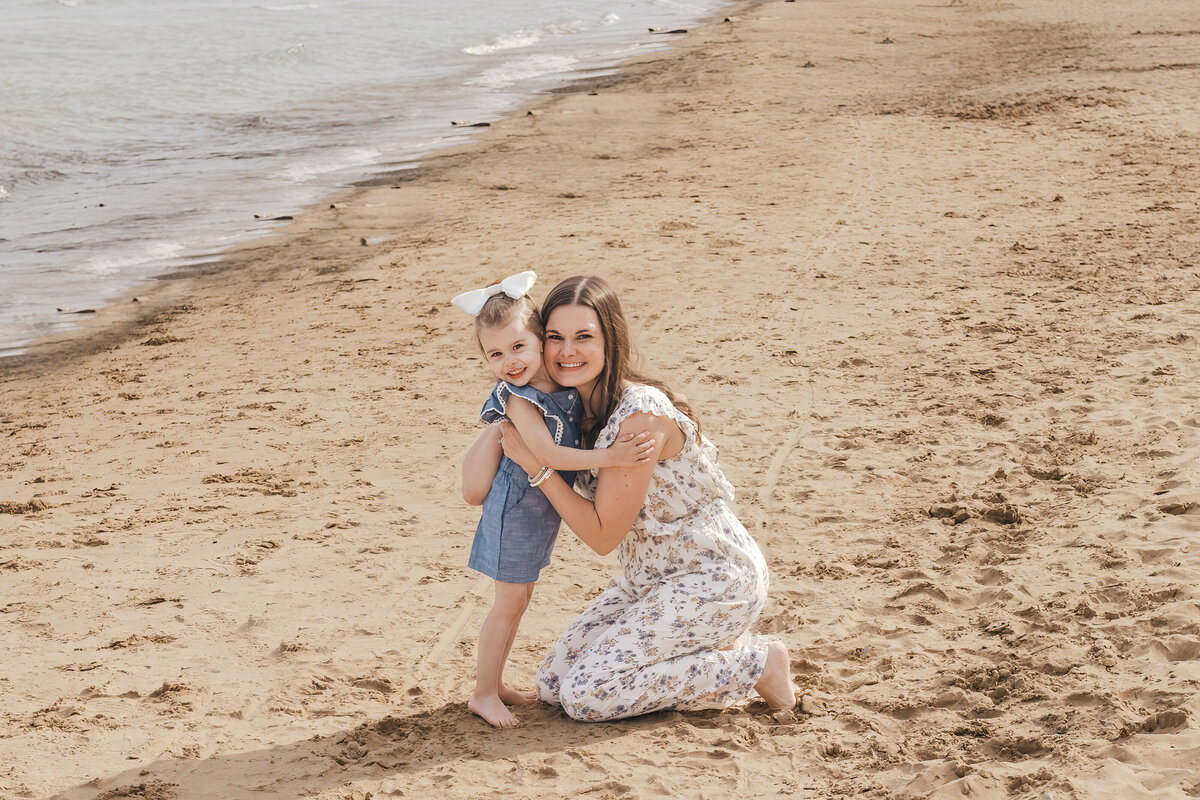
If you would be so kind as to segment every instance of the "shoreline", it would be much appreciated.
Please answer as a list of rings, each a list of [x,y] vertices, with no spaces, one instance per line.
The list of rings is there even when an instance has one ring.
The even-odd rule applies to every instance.
[[[1196,320],[1200,306],[1197,99],[1186,64],[1200,10],[1180,0],[1131,16],[1118,0],[1076,4],[763,2],[720,14],[676,44],[582,91],[540,99],[407,180],[362,188],[294,220],[284,241],[236,250],[256,270],[216,270],[110,348],[13,368],[0,383],[0,570],[11,589],[1,603],[0,795],[47,800],[410,797],[712,797],[1194,798],[1200,746],[1200,498]],[[539,271],[537,298],[568,274],[603,274],[617,290],[651,373],[690,398],[737,494],[737,513],[766,554],[773,582],[758,631],[787,643],[803,699],[795,718],[772,716],[762,704],[585,726],[542,704],[520,710],[524,727],[497,733],[467,711],[476,631],[490,604],[491,584],[465,568],[477,512],[458,498],[458,456],[475,437],[474,415],[491,382],[451,295],[526,267]],[[525,686],[546,648],[619,568],[563,532],[517,638],[507,676]]]
[[[416,166],[378,164],[372,172],[336,188],[292,214],[294,220],[269,232],[254,235],[218,251],[215,258],[195,266],[173,268],[139,282],[110,301],[96,306],[94,313],[66,329],[12,346],[22,352],[8,356],[0,355],[0,378],[24,368],[37,368],[56,361],[99,353],[129,340],[173,305],[187,302],[190,283],[205,280],[213,274],[271,258],[271,254],[246,257],[245,250],[260,253],[264,247],[285,249],[299,222],[338,203],[353,205],[369,190],[416,180],[433,169],[446,168],[456,155],[477,149],[491,125],[499,125],[555,102],[556,98],[599,87],[610,88],[620,83],[626,67],[655,60],[676,47],[677,43],[656,44],[651,51],[630,56],[613,64],[587,67],[561,84],[534,93],[485,128],[468,134],[466,139],[436,147],[422,157],[404,163]],[[697,25],[710,25],[712,20],[755,7],[765,0],[724,0],[721,10],[714,11],[697,21]],[[347,249],[344,257],[366,256]]]

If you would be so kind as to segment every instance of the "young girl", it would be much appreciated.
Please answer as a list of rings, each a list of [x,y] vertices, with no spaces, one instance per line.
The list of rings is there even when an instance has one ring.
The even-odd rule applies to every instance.
[[[562,388],[549,378],[542,362],[542,323],[536,307],[527,295],[537,276],[530,270],[486,288],[457,295],[451,303],[475,317],[477,339],[497,382],[480,415],[485,424],[510,420],[545,467],[532,476],[501,454],[500,425],[491,425],[469,450],[464,461],[462,488],[466,502],[483,506],[468,565],[495,580],[495,600],[479,634],[476,686],[467,708],[497,728],[510,728],[520,723],[507,705],[533,703],[537,694],[516,692],[504,685],[501,674],[541,569],[548,565],[561,518],[537,487],[557,470],[568,484],[573,483],[575,471],[617,466],[633,466],[647,460],[654,443],[649,436],[629,437],[604,450],[579,449],[583,405],[576,390]]]

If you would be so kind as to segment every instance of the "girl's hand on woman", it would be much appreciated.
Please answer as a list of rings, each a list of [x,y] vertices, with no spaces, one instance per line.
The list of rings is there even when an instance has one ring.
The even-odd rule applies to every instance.
[[[511,423],[506,420],[500,423],[500,443],[503,449],[504,455],[521,467],[527,474],[534,475],[542,466],[531,452],[518,431]]]
[[[623,434],[604,451],[609,461],[605,466],[612,467],[631,467],[646,463],[652,460],[657,447],[657,443],[649,432]]]
[[[657,443],[651,433],[642,431],[623,434],[606,450],[609,457],[608,467],[628,467],[641,465],[654,460],[657,447]],[[518,465],[529,475],[534,475],[543,465],[531,451],[515,426],[506,420],[500,423],[500,443],[506,456]]]

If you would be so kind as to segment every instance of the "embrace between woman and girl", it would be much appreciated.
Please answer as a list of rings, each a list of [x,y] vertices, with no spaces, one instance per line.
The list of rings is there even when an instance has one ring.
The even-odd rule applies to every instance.
[[[483,506],[468,565],[495,580],[495,602],[479,633],[477,684],[467,707],[493,725],[504,729],[520,723],[508,707],[541,701],[561,706],[574,720],[607,721],[666,709],[687,710],[726,707],[759,695],[775,710],[795,706],[787,649],[748,635],[765,603],[769,575],[761,551],[731,510],[733,490],[718,466],[717,453],[689,405],[663,384],[635,371],[628,328],[617,295],[599,277],[569,277],[551,290],[539,310],[528,295],[536,276],[527,271],[489,287],[458,295],[452,302],[475,317],[477,340],[498,382],[480,414],[490,425],[469,450],[463,464],[462,494],[469,503]],[[541,569],[548,565],[561,518],[583,542],[602,555],[616,550],[622,573],[560,636],[537,671],[535,693],[518,692],[503,684],[503,669]]]

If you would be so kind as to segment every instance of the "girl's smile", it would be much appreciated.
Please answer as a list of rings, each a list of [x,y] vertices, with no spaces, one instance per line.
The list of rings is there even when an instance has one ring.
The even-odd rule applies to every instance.
[[[542,366],[542,348],[538,337],[519,321],[515,319],[509,323],[480,329],[479,340],[485,356],[496,378],[517,386],[527,385],[537,380]]]

